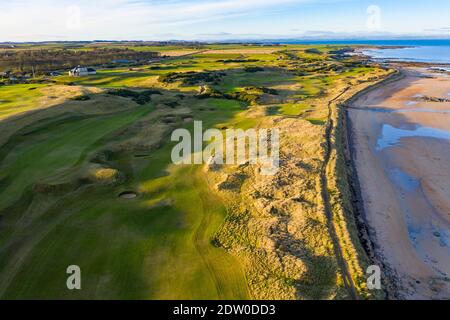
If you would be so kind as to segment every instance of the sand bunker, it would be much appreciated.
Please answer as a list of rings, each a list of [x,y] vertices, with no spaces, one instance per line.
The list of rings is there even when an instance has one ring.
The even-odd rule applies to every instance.
[[[135,154],[134,157],[135,158],[151,158],[152,156],[152,154],[140,153],[139,154]]]
[[[133,191],[125,191],[119,194],[119,198],[127,200],[129,200],[137,198],[138,194]]]
[[[166,124],[173,124],[177,122],[177,121],[176,117],[172,116],[166,116],[166,117],[162,119],[162,122]]]

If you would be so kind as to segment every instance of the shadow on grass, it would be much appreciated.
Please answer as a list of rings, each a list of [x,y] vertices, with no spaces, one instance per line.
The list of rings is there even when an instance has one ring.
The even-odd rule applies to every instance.
[[[0,256],[4,257],[0,266],[0,297],[23,298],[68,298],[72,297],[85,298],[127,298],[136,299],[148,297],[148,274],[162,272],[158,269],[142,273],[143,259],[152,254],[143,248],[156,246],[172,232],[174,238],[173,243],[177,243],[179,237],[183,238],[189,224],[183,221],[183,212],[168,203],[148,209],[145,204],[150,198],[123,201],[116,196],[125,189],[134,190],[147,178],[156,180],[168,177],[166,169],[170,162],[170,139],[166,136],[177,127],[191,127],[180,117],[172,124],[163,124],[163,117],[176,111],[178,107],[155,108],[148,104],[140,106],[130,100],[130,104],[113,112],[96,113],[89,109],[84,113],[72,109],[74,104],[90,106],[97,94],[91,94],[92,98],[88,101],[74,101],[5,120],[17,123],[25,119],[23,127],[14,132],[0,148],[0,168],[9,171],[16,179],[4,179],[0,181],[4,188],[0,188],[0,214],[2,221],[0,228]],[[70,295],[60,283],[64,277],[64,266],[76,262],[86,270],[86,292]],[[96,184],[81,175],[87,166],[92,164],[116,169],[126,177],[115,183],[106,185]],[[153,150],[144,150],[141,144],[128,144],[142,129],[165,126],[162,142],[156,143]],[[240,104],[227,111],[228,103],[223,102],[213,116],[196,110],[194,115],[209,125],[231,119],[235,113],[242,111]],[[209,105],[210,99],[200,100],[183,92],[184,99],[179,98],[180,108],[191,107],[185,103],[195,103]],[[156,111],[162,115],[139,125],[142,119]],[[48,278],[48,270],[59,270],[63,276]],[[182,92],[165,90],[161,93],[172,98]],[[161,153],[158,157],[134,157],[144,152],[148,154]],[[112,282],[103,283],[102,274],[108,274]],[[150,174],[140,174],[145,168],[149,168]],[[48,186],[37,191],[36,184]],[[36,117],[37,121],[29,121],[28,117]],[[58,189],[62,184],[70,189]],[[106,261],[113,262],[112,266],[107,266]],[[93,252],[104,258],[99,260]],[[11,156],[18,157],[16,161],[11,160]],[[144,244],[151,240],[153,244]]]

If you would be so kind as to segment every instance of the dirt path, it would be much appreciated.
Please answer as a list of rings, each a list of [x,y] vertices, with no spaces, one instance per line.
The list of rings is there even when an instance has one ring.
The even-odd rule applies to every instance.
[[[352,300],[357,300],[358,298],[355,287],[346,262],[343,256],[341,246],[333,222],[333,216],[328,189],[327,167],[330,161],[332,149],[332,131],[334,126],[334,122],[332,118],[332,110],[334,103],[340,99],[349,89],[347,86],[340,94],[330,101],[328,103],[328,117],[325,136],[326,142],[326,147],[324,161],[321,170],[320,179],[321,177],[321,193],[325,211],[329,233],[333,243],[334,251],[344,284]]]
[[[403,71],[405,77],[391,83],[385,84],[366,93],[354,101],[347,111],[351,129],[352,157],[356,169],[362,196],[365,218],[370,230],[369,235],[376,248],[376,254],[386,266],[385,271],[396,289],[396,297],[404,299],[441,299],[450,298],[450,168],[447,163],[450,155],[450,103],[444,101],[450,95],[450,78],[436,74],[431,75],[425,70],[407,69]],[[442,98],[443,102],[422,101],[424,96]]]

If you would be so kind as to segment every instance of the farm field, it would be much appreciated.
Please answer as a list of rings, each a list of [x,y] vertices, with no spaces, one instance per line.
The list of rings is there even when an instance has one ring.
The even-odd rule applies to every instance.
[[[359,91],[384,79],[391,71],[374,64],[366,65],[355,58],[339,56],[337,46],[305,46],[207,45],[197,48],[170,45],[129,47],[137,51],[168,52],[167,57],[146,65],[97,70],[97,75],[81,77],[57,76],[41,83],[0,85],[0,270],[0,299],[330,299],[375,298],[365,287],[363,275],[368,260],[359,241],[347,193],[340,141],[340,105]],[[193,121],[202,121],[203,128],[229,129],[276,128],[280,130],[280,169],[275,176],[261,176],[257,165],[222,166],[215,168],[205,165],[174,165],[171,160],[172,143],[170,137],[174,129],[185,128],[193,132]],[[68,291],[66,285],[68,265],[79,265],[82,271],[82,291]]]

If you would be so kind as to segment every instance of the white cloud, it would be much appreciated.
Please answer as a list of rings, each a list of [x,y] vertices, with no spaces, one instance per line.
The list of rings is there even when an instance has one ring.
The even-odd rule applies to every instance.
[[[213,20],[230,18],[230,17],[252,13],[259,10],[294,4],[310,2],[318,2],[313,0],[193,0],[182,1],[178,0],[155,1],[133,0],[80,0],[76,1],[60,0],[42,0],[38,1],[28,0],[0,0],[0,41],[17,40],[36,40],[45,34],[47,39],[65,37],[69,39],[92,39],[96,38],[121,39],[133,37],[148,37],[152,35],[172,32],[176,28],[183,29],[183,25]],[[67,20],[72,18],[66,9],[78,6],[81,14],[79,28],[68,28]],[[168,32],[167,28],[171,28]]]
[[[305,5],[344,2],[357,5],[357,0],[0,0],[0,41],[82,40],[106,39],[117,40],[125,39],[132,40],[203,39],[258,38],[291,37],[295,35],[310,37],[333,36],[328,30],[339,32],[355,32],[358,27],[358,21],[365,17],[365,10],[348,15],[354,19],[343,20],[333,14],[337,6],[315,6],[315,14],[307,16],[301,14]],[[397,25],[398,20],[394,19],[387,31],[397,32],[406,28]],[[432,31],[424,30],[425,34],[448,33],[448,30],[436,28]],[[69,15],[77,12],[73,7],[80,7],[79,25],[77,18]],[[428,29],[439,26],[439,21],[434,21],[426,24]],[[324,32],[304,33],[307,27],[325,31]],[[298,13],[299,18],[296,22],[292,12]],[[284,15],[291,16],[291,20],[286,20]],[[416,27],[413,32],[418,32],[420,28]],[[305,17],[307,22],[300,19]]]

